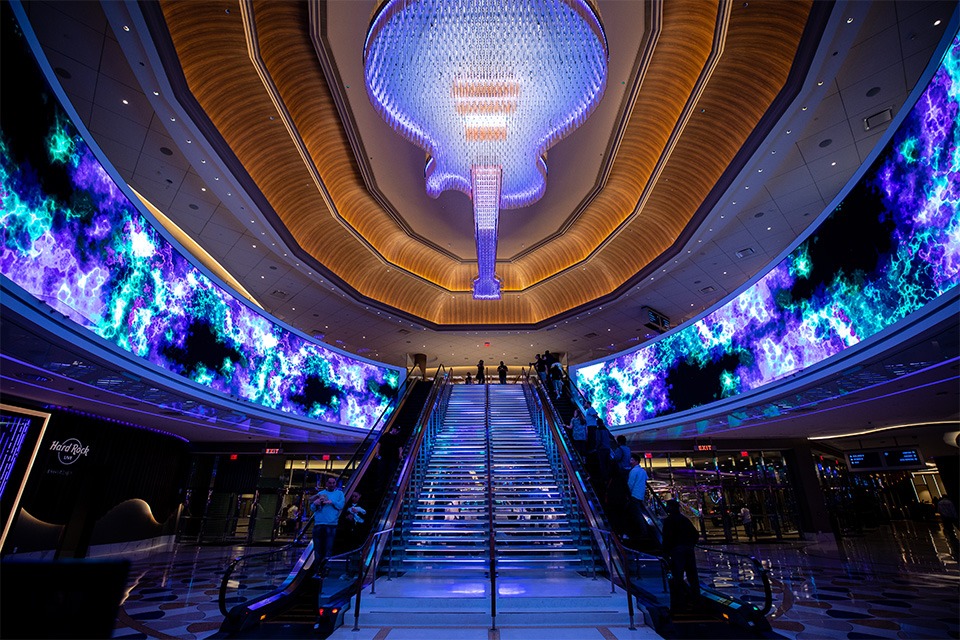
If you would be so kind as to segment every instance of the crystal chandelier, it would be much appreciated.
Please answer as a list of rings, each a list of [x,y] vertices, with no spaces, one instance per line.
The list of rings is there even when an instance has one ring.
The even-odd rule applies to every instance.
[[[499,210],[527,206],[542,198],[546,183],[545,151],[584,122],[603,96],[607,73],[607,45],[598,15],[588,0],[389,0],[382,5],[371,23],[364,49],[365,80],[371,102],[393,129],[427,151],[426,191],[432,198],[451,188],[465,193],[473,200],[478,266],[473,292],[474,299],[500,299],[500,281],[495,274]]]

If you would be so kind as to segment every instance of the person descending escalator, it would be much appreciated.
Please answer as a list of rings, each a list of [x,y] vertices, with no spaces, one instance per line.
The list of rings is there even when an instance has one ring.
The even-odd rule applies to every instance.
[[[699,578],[696,563],[695,547],[699,539],[699,533],[691,521],[680,513],[680,503],[676,500],[668,500],[665,504],[666,517],[662,520],[663,549],[667,556],[671,573],[670,588],[671,610],[675,612],[682,609],[691,607],[699,596],[700,591]]]
[[[628,501],[628,518],[630,529],[629,537],[632,548],[637,548],[638,543],[649,543],[655,537],[647,520],[647,511],[645,500],[648,476],[646,471],[640,463],[640,457],[636,454],[632,454],[630,458],[631,469],[627,477]]]

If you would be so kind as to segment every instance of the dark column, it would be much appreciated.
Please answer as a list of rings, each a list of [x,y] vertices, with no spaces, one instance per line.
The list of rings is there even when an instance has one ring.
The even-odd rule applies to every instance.
[[[816,471],[815,460],[810,445],[804,441],[783,452],[787,463],[798,510],[799,527],[804,538],[835,546],[837,541],[834,535]]]

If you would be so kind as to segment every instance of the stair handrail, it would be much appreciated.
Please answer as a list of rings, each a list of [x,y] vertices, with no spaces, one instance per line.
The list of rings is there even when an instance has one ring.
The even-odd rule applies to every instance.
[[[490,403],[490,389],[488,385],[485,390],[485,410],[484,414],[486,441],[486,471],[488,519],[489,566],[491,609],[491,630],[496,630],[496,622],[497,608],[496,603],[497,589],[496,582],[497,564],[495,538],[495,509],[493,495],[491,438]]]
[[[415,469],[426,437],[436,431],[436,410],[449,384],[449,374],[441,364],[434,378],[434,382],[413,435],[409,453],[405,455],[396,483],[397,489],[392,503],[381,521],[381,526],[377,533],[368,537],[362,551],[355,596],[354,615],[354,631],[359,630],[359,620],[361,609],[361,595],[371,573],[375,575],[376,569],[383,554],[385,541],[390,536],[378,535],[385,531],[394,529]]]
[[[635,630],[633,599],[633,587],[629,575],[629,569],[623,547],[616,536],[610,536],[613,542],[612,551],[610,545],[603,544],[601,532],[607,529],[601,525],[601,518],[587,496],[587,486],[580,469],[574,468],[571,459],[572,450],[559,430],[555,409],[542,397],[543,389],[538,379],[538,384],[527,387],[537,407],[539,416],[543,419],[555,443],[566,455],[559,456],[562,467],[572,488],[579,507],[595,537],[602,558],[610,575],[619,575],[627,597],[630,630]],[[544,407],[551,407],[549,413]]]
[[[414,388],[411,379],[407,377],[393,400],[381,412],[373,427],[358,445],[350,459],[338,475],[338,485],[343,485],[345,475],[350,471],[350,476],[344,489],[345,495],[349,495],[371,463],[375,444],[371,439],[378,441],[381,435],[389,431],[388,427],[400,412],[399,409],[408,398]],[[312,526],[312,522],[308,517],[297,532],[292,541],[276,549],[236,557],[228,566],[221,580],[218,601],[218,607],[225,618],[230,614],[226,606],[226,598],[229,581],[237,566],[246,561],[273,554],[281,556],[295,546],[300,544],[306,532]],[[312,565],[312,540],[310,540],[287,576],[276,589],[285,589],[295,581],[300,571]],[[254,598],[247,602],[233,607],[249,606],[258,598]],[[378,429],[375,427],[383,422],[385,417],[390,419]]]

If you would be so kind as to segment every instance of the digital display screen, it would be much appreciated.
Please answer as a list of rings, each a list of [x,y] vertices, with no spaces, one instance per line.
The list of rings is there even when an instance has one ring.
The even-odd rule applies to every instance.
[[[882,467],[881,457],[879,452],[858,452],[856,453],[850,453],[846,454],[849,469],[853,470],[874,469]]]
[[[960,278],[960,163],[956,162],[960,141],[960,43],[955,34],[936,73],[877,159],[810,236],[750,287],[697,321],[635,350],[573,368],[572,378],[610,426],[626,426],[746,393],[801,371],[864,341],[956,287]]]
[[[884,450],[883,454],[885,466],[893,468],[900,467],[911,467],[915,468],[924,466],[923,461],[918,451],[912,447],[907,449]]]
[[[370,430],[396,395],[403,370],[350,356],[291,331],[239,299],[182,255],[114,182],[72,122],[44,78],[8,5],[3,5],[2,72],[5,78],[17,78],[16,86],[7,86],[0,96],[0,274],[79,325],[130,354],[215,391],[275,410],[338,425]]]

